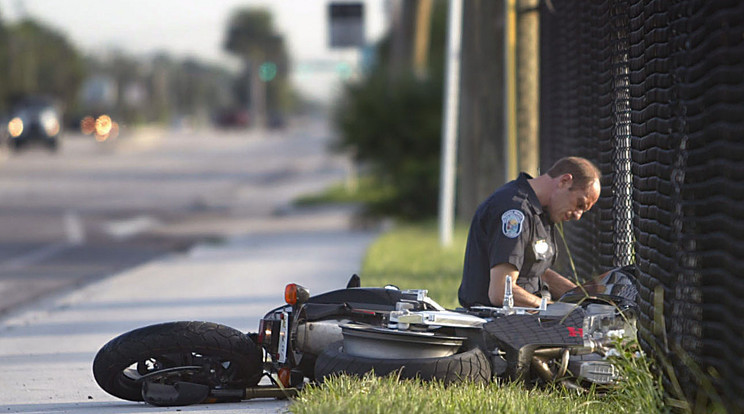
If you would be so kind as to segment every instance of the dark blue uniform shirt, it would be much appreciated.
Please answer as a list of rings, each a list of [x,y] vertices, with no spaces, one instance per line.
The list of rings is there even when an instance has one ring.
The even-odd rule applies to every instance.
[[[472,221],[467,242],[462,280],[458,293],[460,304],[466,307],[477,305],[491,306],[488,294],[491,268],[502,263],[510,263],[519,270],[517,284],[533,294],[541,290],[541,275],[554,263],[556,255],[555,232],[554,226],[527,180],[533,178],[522,172],[517,179],[506,184],[498,189],[478,207]]]

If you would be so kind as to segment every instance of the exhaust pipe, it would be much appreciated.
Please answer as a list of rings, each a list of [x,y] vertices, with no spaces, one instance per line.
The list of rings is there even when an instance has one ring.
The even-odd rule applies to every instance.
[[[534,351],[532,359],[532,366],[539,376],[546,382],[553,382],[556,380],[565,376],[568,368],[570,352],[568,348],[543,348]],[[555,373],[552,369],[551,369],[548,362],[552,359],[560,357],[560,365]]]

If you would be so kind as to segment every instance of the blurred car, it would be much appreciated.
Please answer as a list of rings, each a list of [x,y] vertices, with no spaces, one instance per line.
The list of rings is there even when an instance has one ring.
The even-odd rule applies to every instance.
[[[250,117],[247,110],[240,108],[227,108],[218,112],[214,117],[214,124],[219,128],[247,128],[250,124]]]
[[[61,117],[58,109],[51,100],[40,98],[29,98],[20,102],[13,107],[6,125],[10,147],[15,150],[33,144],[39,144],[53,151],[58,150],[61,128]]]
[[[284,114],[280,112],[270,112],[268,116],[267,122],[267,126],[272,129],[280,129],[286,127],[286,122]]]

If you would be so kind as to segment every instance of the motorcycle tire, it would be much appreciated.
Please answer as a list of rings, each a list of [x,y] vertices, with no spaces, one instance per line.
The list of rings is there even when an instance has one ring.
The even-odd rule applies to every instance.
[[[398,359],[383,359],[354,356],[345,353],[343,349],[343,342],[339,341],[330,345],[318,356],[315,366],[315,377],[320,383],[327,377],[340,374],[346,374],[360,377],[366,373],[374,371],[374,375],[382,377],[392,373],[402,379],[411,379],[418,378],[425,381],[440,380],[447,384],[468,381],[483,383],[488,383],[491,379],[491,365],[487,357],[478,347],[446,357],[432,358]]]
[[[95,380],[104,391],[118,398],[133,401],[142,401],[142,383],[137,381],[138,371],[129,369],[132,365],[146,362],[173,361],[174,358],[186,360],[207,357],[216,358],[225,369],[220,374],[219,385],[227,388],[255,386],[260,379],[262,371],[262,350],[252,342],[246,334],[224,325],[206,322],[171,322],[141,328],[125,333],[113,339],[103,346],[96,356],[93,363],[93,372]]]

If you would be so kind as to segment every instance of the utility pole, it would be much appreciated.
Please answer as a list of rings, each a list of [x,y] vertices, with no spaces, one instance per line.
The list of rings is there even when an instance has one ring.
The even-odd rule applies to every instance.
[[[468,0],[463,2],[461,72],[468,75],[461,78],[460,108],[458,132],[458,149],[457,216],[467,219],[471,218],[479,204],[492,193],[494,188],[506,182],[504,163],[505,121],[505,76],[506,68],[504,63],[505,31],[504,0]]]
[[[516,76],[516,102],[517,114],[516,118],[517,126],[516,136],[517,144],[517,170],[526,172],[534,176],[538,176],[539,166],[539,0],[518,0],[516,20],[517,41],[515,54],[517,71]]]
[[[261,64],[264,62],[264,52],[256,52],[254,56],[249,57],[246,61],[249,71],[250,99],[249,112],[250,122],[253,130],[260,130],[266,127],[266,84],[260,77]]]
[[[505,0],[505,45],[504,50],[505,54],[504,58],[505,70],[505,84],[504,88],[505,94],[504,116],[505,120],[505,135],[503,156],[505,180],[509,181],[517,178],[518,173],[517,156],[517,56],[516,48],[517,36],[517,17],[516,4],[517,0]]]
[[[394,22],[392,26],[392,40],[390,62],[390,70],[395,76],[406,71],[411,67],[413,51],[413,39],[415,35],[414,31],[416,19],[416,4],[415,0],[402,0],[393,4],[395,8],[393,14]]]
[[[416,28],[414,44],[413,66],[415,75],[422,80],[426,75],[429,46],[432,7],[434,0],[418,0],[416,16]]]
[[[451,246],[454,223],[454,213],[456,173],[456,158],[460,87],[459,89],[462,28],[462,0],[450,0],[448,18],[448,32],[445,86],[444,106],[443,110],[444,118],[442,132],[441,176],[440,183],[439,220],[440,245]]]

